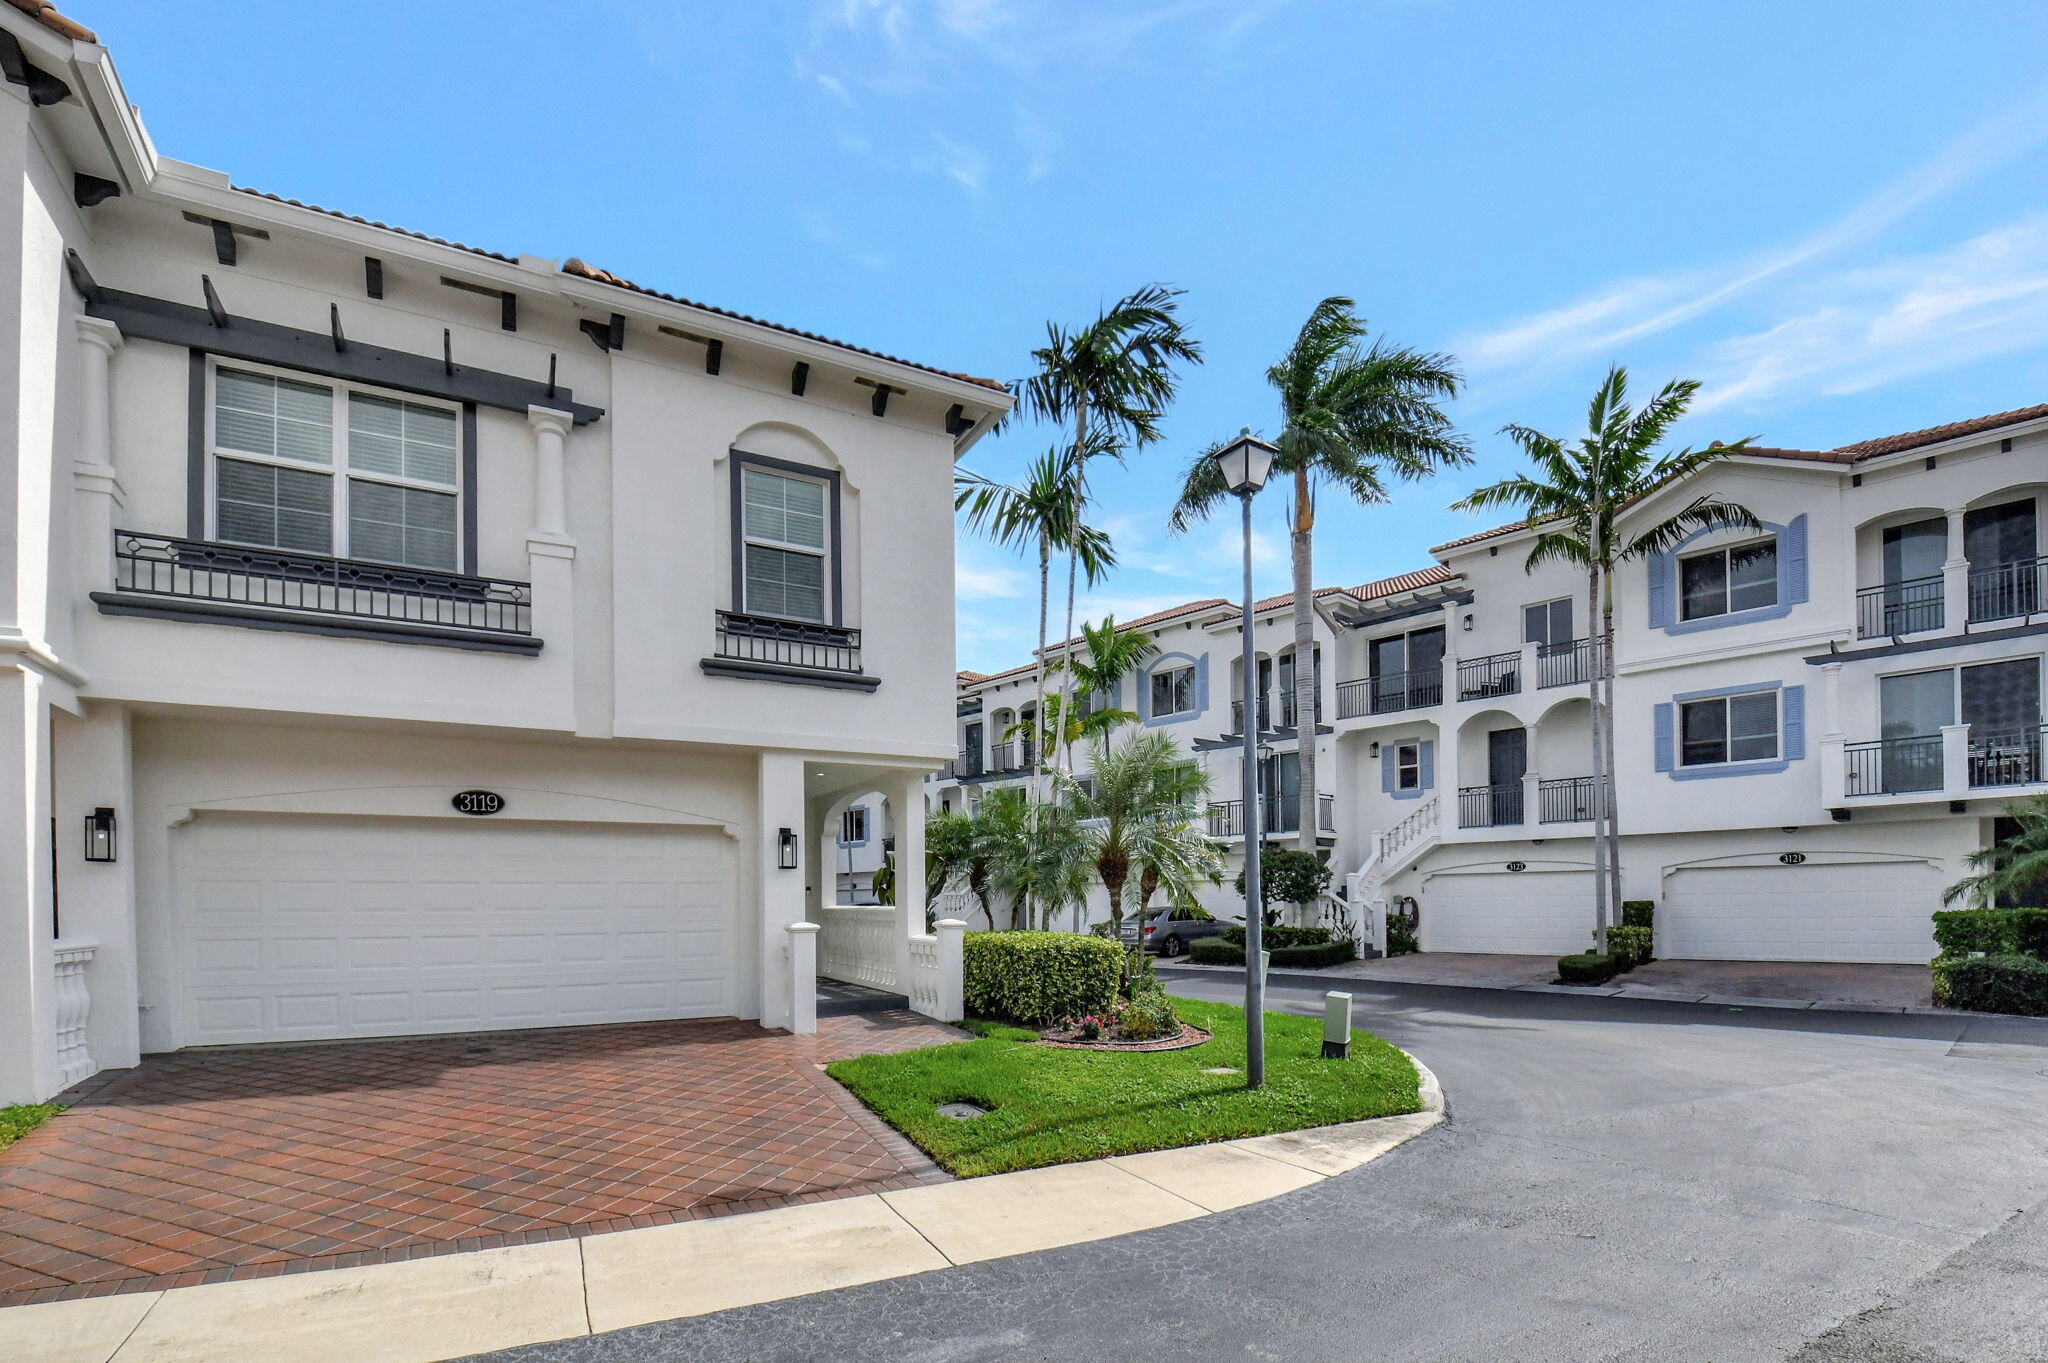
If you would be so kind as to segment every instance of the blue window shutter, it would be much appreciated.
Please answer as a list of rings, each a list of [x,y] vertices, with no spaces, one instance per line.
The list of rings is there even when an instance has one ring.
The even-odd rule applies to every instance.
[[[1151,719],[1150,704],[1150,671],[1141,671],[1136,678],[1136,703],[1134,707],[1141,722],[1147,722]]]
[[[1398,791],[1398,772],[1397,755],[1398,745],[1394,743],[1382,743],[1381,755],[1382,793],[1391,795]]]
[[[1196,660],[1195,680],[1196,702],[1197,713],[1206,713],[1209,703],[1208,677],[1209,669],[1209,656],[1205,654]]]
[[[1655,769],[1660,772],[1671,772],[1674,768],[1674,706],[1668,702],[1654,706],[1654,743]]]
[[[1653,628],[1666,628],[1672,623],[1673,617],[1670,598],[1673,573],[1673,556],[1663,553],[1652,553],[1646,563],[1647,586],[1649,609],[1649,625]]]
[[[1434,789],[1433,741],[1426,740],[1419,742],[1419,774],[1420,788],[1424,790]]]
[[[1802,760],[1805,756],[1804,713],[1804,686],[1786,686],[1782,693],[1782,752],[1786,760]]]
[[[1781,598],[1789,606],[1804,603],[1809,599],[1808,517],[1802,513],[1794,518],[1778,535],[1778,547],[1781,581]]]

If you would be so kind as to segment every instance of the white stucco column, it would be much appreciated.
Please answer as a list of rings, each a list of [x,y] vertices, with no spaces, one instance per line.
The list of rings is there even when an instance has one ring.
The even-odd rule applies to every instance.
[[[31,668],[0,668],[0,1105],[44,1101],[61,1089],[56,1047],[57,1005],[52,915],[49,707],[43,677]]]
[[[87,938],[97,945],[84,974],[92,999],[86,1030],[89,1049],[97,1068],[128,1068],[140,1062],[135,846],[141,818],[133,800],[130,714],[123,706],[97,701],[87,703],[81,716],[57,713],[51,731],[62,935],[66,939]],[[101,807],[116,811],[115,861],[108,863],[86,862],[81,852],[85,818]]]
[[[1846,798],[1846,740],[1840,693],[1842,663],[1822,664],[1821,673],[1819,728],[1821,735],[1819,747],[1823,807],[1828,809],[1841,808]]]
[[[787,938],[786,956],[791,1004],[789,1031],[800,1034],[816,1033],[817,1028],[817,941],[821,925],[811,922],[789,924],[785,930]]]
[[[1941,727],[1943,763],[1943,794],[1950,800],[1967,799],[1970,793],[1969,746],[1970,738],[1970,725],[1957,723]]]
[[[79,589],[74,598],[81,601],[85,592],[112,588],[112,534],[118,526],[118,514],[125,503],[125,493],[119,478],[112,423],[111,365],[114,353],[124,344],[118,326],[103,319],[81,316],[74,321],[79,373],[78,444],[71,469],[75,494],[75,571]]]
[[[1947,555],[1942,567],[1944,612],[1943,629],[1949,632],[1961,632],[1968,621],[1968,585],[1969,565],[1966,552],[1965,521],[1965,508],[1950,508],[1945,511],[1947,526]]]
[[[574,420],[570,413],[540,406],[529,406],[528,423],[534,434],[535,444],[533,534],[567,539],[568,535],[565,482],[565,445]]]
[[[923,773],[909,772],[892,775],[882,789],[889,801],[894,840],[895,894],[897,913],[898,981],[907,982],[910,978],[908,944],[911,934],[924,934],[926,901]]]
[[[805,921],[806,852],[803,835],[806,810],[802,757],[782,752],[762,752],[757,759],[757,801],[752,843],[759,894],[758,913],[761,1007],[760,1020],[763,1026],[789,1028],[793,1022],[791,976],[788,958],[788,927]],[[793,869],[781,868],[781,831],[786,828],[794,835],[798,865]]]
[[[533,633],[544,641],[544,658],[563,667],[573,688],[574,630],[574,563],[577,546],[567,527],[565,477],[566,441],[574,423],[570,413],[532,405],[528,410],[528,422],[535,440],[534,518],[527,536],[528,574],[532,592],[531,613]]]

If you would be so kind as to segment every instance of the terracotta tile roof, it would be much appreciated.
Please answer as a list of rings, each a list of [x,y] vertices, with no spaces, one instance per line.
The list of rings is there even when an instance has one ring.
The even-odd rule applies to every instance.
[[[1443,564],[1435,564],[1426,568],[1397,575],[1348,589],[1349,594],[1361,600],[1368,600],[1397,595],[1440,583],[1458,575]]]
[[[517,263],[517,258],[355,215],[267,192],[236,185],[236,191],[254,197],[334,217],[380,230],[387,231],[507,263]]]
[[[986,680],[987,676],[970,671],[962,670],[956,673],[956,681],[961,684],[970,684]]]
[[[2035,405],[1857,442],[1821,452],[1777,447],[1746,446],[1738,452],[1741,456],[1843,465],[1851,465],[1870,459],[1995,430],[2001,427],[2048,417],[2048,403]],[[1433,547],[1431,551],[1435,555],[1525,528],[1526,522],[1517,522],[1483,531]]]
[[[16,9],[32,18],[45,27],[65,37],[80,41],[97,42],[94,32],[59,13],[53,5],[44,0],[6,0]]]
[[[936,368],[813,333],[667,293],[629,281],[573,257],[562,263],[563,272],[637,293],[815,341],[878,359],[1006,393],[1008,389],[1002,381]]]

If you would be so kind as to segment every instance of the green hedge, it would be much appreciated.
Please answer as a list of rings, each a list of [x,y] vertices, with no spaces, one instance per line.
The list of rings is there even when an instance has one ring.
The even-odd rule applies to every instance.
[[[1614,954],[1586,953],[1561,957],[1557,963],[1559,982],[1570,984],[1598,984],[1610,979],[1622,968]]]
[[[1630,927],[1653,928],[1655,902],[1651,900],[1627,900],[1622,903],[1622,925]]]
[[[1931,963],[1935,999],[1945,1006],[1968,1010],[2048,1017],[2048,962],[2030,955],[1998,954],[1979,957],[1963,956],[1942,956]]]
[[[963,939],[964,1003],[970,1015],[1006,1020],[1029,1026],[1051,1025],[1076,1017],[1107,1012],[1113,1007],[1124,949],[1120,944],[1089,935],[1035,931],[968,932]]]
[[[2048,958],[2048,908],[2018,908],[1939,911],[1933,914],[1935,940],[1945,956],[1965,956],[1972,952],[2002,955],[2029,955]]]
[[[1609,928],[1607,935],[1609,953],[1615,957],[1621,970],[1629,970],[1652,959],[1652,929],[1647,926],[1621,926]]]
[[[1354,959],[1355,949],[1347,939],[1269,949],[1273,968],[1319,968],[1342,963]],[[1243,965],[1245,961],[1244,946],[1217,938],[1203,938],[1190,943],[1190,960],[1204,964]]]
[[[1334,935],[1331,929],[1323,927],[1302,927],[1270,926],[1262,928],[1262,946],[1268,950],[1279,950],[1284,948],[1327,944],[1333,940]],[[1246,929],[1242,926],[1235,926],[1225,929],[1224,939],[1240,947],[1244,945]]]

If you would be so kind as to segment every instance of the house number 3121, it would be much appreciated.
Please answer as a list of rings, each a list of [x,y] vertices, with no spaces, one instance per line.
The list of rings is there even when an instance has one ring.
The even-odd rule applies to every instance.
[[[493,815],[501,811],[505,805],[503,797],[494,792],[483,790],[467,790],[458,793],[452,797],[452,806],[457,812],[468,815],[481,816]]]

